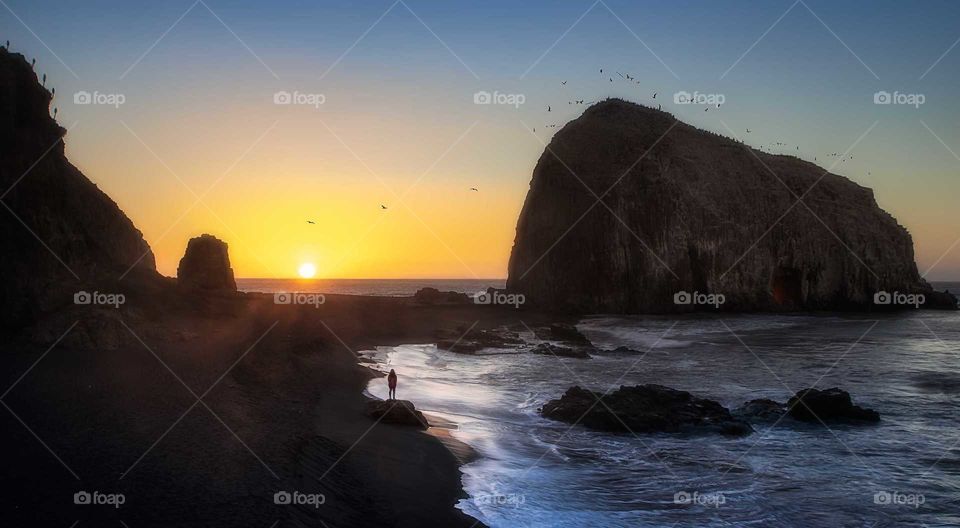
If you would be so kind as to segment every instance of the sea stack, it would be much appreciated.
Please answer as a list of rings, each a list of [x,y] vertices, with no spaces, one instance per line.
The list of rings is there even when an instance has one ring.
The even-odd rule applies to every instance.
[[[671,114],[618,99],[596,103],[557,132],[537,163],[519,220],[509,263],[507,289],[525,295],[527,303],[543,309],[584,313],[634,313],[724,309],[742,311],[808,310],[860,310],[890,308],[881,293],[923,294],[926,307],[956,308],[956,298],[934,291],[917,273],[910,233],[878,205],[871,190],[797,157],[764,153],[736,141],[677,121]]]
[[[211,292],[233,292],[237,289],[233,271],[230,265],[227,243],[209,234],[204,234],[189,241],[184,255],[180,261],[177,272],[178,284],[183,288],[194,291]]]

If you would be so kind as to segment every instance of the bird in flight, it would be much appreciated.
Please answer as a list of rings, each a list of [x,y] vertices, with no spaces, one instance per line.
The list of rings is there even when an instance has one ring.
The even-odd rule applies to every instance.
[[[478,189],[474,187],[472,187],[471,186],[470,191],[473,191],[478,192]]]
[[[653,95],[653,99],[656,99],[656,97],[658,93],[659,92],[655,92]]]
[[[382,210],[387,210],[387,207],[385,205],[381,204],[380,206]]]
[[[551,107],[549,104],[547,109],[549,113],[551,111]]]
[[[315,224],[315,222],[311,220],[307,220],[307,223],[310,224]]]
[[[748,127],[746,130],[747,133],[751,133],[751,131]]]
[[[562,80],[561,85],[566,85],[567,81],[563,81]]]

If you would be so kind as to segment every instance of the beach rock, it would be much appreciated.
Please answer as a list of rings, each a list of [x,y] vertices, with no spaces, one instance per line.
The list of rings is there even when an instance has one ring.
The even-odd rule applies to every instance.
[[[209,234],[204,234],[189,240],[185,253],[180,261],[177,272],[178,284],[186,289],[204,291],[236,291],[236,285],[228,254],[228,248],[226,243]]]
[[[589,347],[568,347],[556,345],[549,343],[541,343],[534,346],[530,351],[535,354],[551,355],[559,357],[564,357],[584,359],[590,359]]]
[[[577,386],[568,389],[561,398],[548,401],[539,411],[544,417],[569,423],[578,423],[595,430],[614,432],[651,433],[663,432],[672,433],[716,433],[738,436],[750,434],[752,429],[749,424],[734,417],[725,407],[714,401],[693,396],[688,392],[657,385],[640,385],[632,387],[623,386],[606,396]],[[597,398],[602,398],[599,404]]]
[[[787,403],[790,415],[798,420],[809,422],[840,422],[844,421],[863,422],[880,422],[880,414],[873,410],[860,407],[853,404],[849,393],[838,388],[832,388],[824,390],[809,388],[797,392]]]
[[[573,325],[556,323],[549,325],[548,329],[550,337],[554,339],[580,345],[591,345],[590,341]]]
[[[420,411],[417,411],[413,403],[407,400],[372,400],[368,402],[366,412],[369,417],[378,420],[382,423],[416,427],[421,429],[425,429],[429,427],[429,423]]]
[[[927,307],[956,308],[956,298],[934,290],[918,274],[911,235],[879,206],[871,190],[795,156],[767,154],[730,139],[680,122],[671,114],[615,98],[597,103],[558,131],[538,161],[518,222],[508,269],[507,290],[523,294],[527,304],[543,309],[579,313],[675,312],[716,309],[754,311],[904,308],[893,304],[874,304],[874,292],[924,293]]]
[[[779,419],[782,415],[786,413],[786,405],[766,398],[751,400],[736,408],[732,411],[732,415],[738,418],[749,421],[762,421]]]
[[[462,328],[455,330],[438,332],[437,348],[453,352],[471,354],[486,348],[513,348],[527,344],[516,332],[503,329],[472,329]]]
[[[117,292],[115,283],[122,276],[127,287],[142,281],[163,281],[155,267],[154,256],[139,230],[111,199],[66,159],[63,139],[67,132],[51,116],[51,92],[43,87],[30,63],[23,55],[0,49],[0,189],[5,207],[0,207],[0,255],[0,300],[0,330],[21,328],[36,321],[44,314],[74,304],[73,293],[80,291]]]
[[[444,304],[468,304],[472,302],[470,297],[466,294],[461,292],[445,291],[441,291],[432,287],[425,287],[420,289],[415,293],[414,298],[418,303],[431,305]]]

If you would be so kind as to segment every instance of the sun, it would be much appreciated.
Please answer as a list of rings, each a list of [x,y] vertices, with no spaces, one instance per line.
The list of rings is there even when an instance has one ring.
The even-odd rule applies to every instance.
[[[313,263],[305,262],[300,265],[298,272],[301,278],[309,279],[314,277],[316,272],[316,268]]]

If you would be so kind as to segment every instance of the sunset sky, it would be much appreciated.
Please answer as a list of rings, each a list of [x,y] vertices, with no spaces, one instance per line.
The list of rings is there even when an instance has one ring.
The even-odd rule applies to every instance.
[[[660,102],[681,120],[729,136],[732,131],[754,147],[779,141],[791,146],[783,151],[829,166],[828,154],[852,149],[853,158],[832,170],[874,190],[879,203],[913,234],[919,270],[933,280],[960,279],[960,236],[955,205],[960,192],[960,44],[960,3],[952,1],[746,2],[528,1],[455,2],[414,0],[361,2],[189,0],[164,2],[1,0],[0,27],[12,50],[37,59],[37,68],[57,90],[58,121],[70,130],[65,140],[69,159],[114,199],[144,233],[162,273],[172,276],[189,238],[207,232],[228,241],[237,277],[293,277],[303,262],[315,263],[320,278],[448,277],[504,278],[518,214],[535,164],[551,134],[585,108],[567,102],[616,96],[646,104]],[[673,103],[674,92],[722,93],[726,102],[718,112]],[[523,94],[524,105],[473,104],[476,91]],[[921,106],[874,104],[877,91],[923,95]],[[123,94],[123,105],[75,104],[74,93]],[[274,104],[276,92],[288,92],[323,104]],[[641,83],[608,82],[615,70],[635,76]]]

